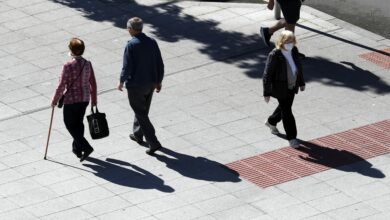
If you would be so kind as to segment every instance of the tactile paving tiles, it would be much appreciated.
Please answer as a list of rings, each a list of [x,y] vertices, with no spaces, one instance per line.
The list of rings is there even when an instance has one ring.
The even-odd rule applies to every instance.
[[[334,168],[385,154],[390,153],[390,120],[386,120],[380,122],[353,129],[343,132],[323,137],[309,141],[301,141],[301,147],[295,149],[290,147],[286,147],[233,162],[225,165],[235,171],[243,178],[263,188],[279,184]]]
[[[371,52],[359,55],[359,57],[363,58],[375,64],[385,68],[388,69],[390,69],[390,48],[385,48],[387,49],[380,50],[384,53],[375,52]]]

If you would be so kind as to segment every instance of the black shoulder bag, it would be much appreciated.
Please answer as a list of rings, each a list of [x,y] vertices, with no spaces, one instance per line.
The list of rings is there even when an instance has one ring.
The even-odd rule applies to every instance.
[[[77,77],[68,87],[67,85],[67,89],[66,92],[62,94],[61,98],[59,99],[57,107],[60,108],[62,108],[64,103],[64,99],[66,94],[67,93],[69,88],[71,88],[71,87],[76,80],[77,82],[77,80],[81,75],[85,65],[87,61],[85,61],[78,76]]]
[[[91,106],[91,114],[87,116],[87,120],[89,125],[90,134],[93,140],[94,139],[98,139],[103,138],[109,136],[109,129],[108,124],[106,118],[106,114],[104,113],[100,113],[98,110],[97,106],[95,106],[96,110],[95,112],[93,106]]]

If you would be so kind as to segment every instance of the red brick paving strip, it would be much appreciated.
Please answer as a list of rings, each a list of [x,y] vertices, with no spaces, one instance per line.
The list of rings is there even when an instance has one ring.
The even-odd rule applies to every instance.
[[[390,153],[390,120],[383,121],[331,135],[312,140],[307,142],[303,142],[301,147],[297,149],[286,147],[230,163],[225,166],[235,171],[243,178],[259,186],[264,188],[314,174],[340,166],[349,164],[381,155]]]
[[[385,68],[388,69],[390,69],[390,55],[383,54],[376,52],[369,52],[371,53],[367,53],[359,55],[359,57],[363,58],[375,64]],[[383,50],[382,51],[386,53],[390,53],[390,48],[387,48]]]

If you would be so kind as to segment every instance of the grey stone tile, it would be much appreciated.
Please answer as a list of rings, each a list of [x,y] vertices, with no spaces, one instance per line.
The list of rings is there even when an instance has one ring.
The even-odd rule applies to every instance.
[[[58,9],[40,13],[39,14],[35,14],[34,16],[44,22],[49,22],[61,19],[62,18],[70,17],[75,15],[77,13],[70,9],[62,7]]]
[[[317,179],[310,176],[305,176],[307,177],[302,177],[294,180],[279,184],[276,186],[275,187],[281,190],[286,191],[291,191],[298,188],[304,188],[304,187],[319,183],[321,182],[321,181]]]
[[[193,204],[196,208],[200,209],[204,214],[209,214],[230,209],[239,206],[243,205],[243,202],[240,200],[231,195],[225,195],[223,196],[219,196],[219,197],[204,201]]]
[[[23,207],[31,205],[53,199],[58,197],[58,195],[52,191],[46,188],[42,187],[14,195],[8,197],[8,199],[16,204],[21,207]]]
[[[372,199],[366,200],[365,199],[364,203],[369,205],[370,206],[375,208],[376,210],[384,212],[389,212],[390,208],[389,206],[390,198],[389,196],[390,194],[382,194]]]
[[[160,190],[156,189],[151,189],[140,191],[142,190],[137,190],[133,189],[125,193],[121,193],[120,196],[130,202],[134,204],[138,204],[148,202],[150,202],[158,198],[162,198],[170,195],[170,193],[164,192]]]
[[[11,156],[7,156],[6,158],[2,158],[2,163],[6,164],[9,167],[14,167],[30,163],[35,162],[41,160],[43,156],[39,153],[33,150],[28,150],[30,151],[26,151],[14,154]]]
[[[211,153],[217,153],[224,152],[224,151],[240,147],[241,147],[247,144],[246,143],[232,136],[227,136],[229,137],[224,137],[219,139],[204,143],[204,144],[199,145],[201,148]]]
[[[368,185],[373,183],[377,180],[371,177],[365,176],[358,173],[353,173],[343,176],[325,182],[328,184],[340,190],[347,190],[352,188],[350,187],[356,188],[354,187],[359,187],[364,185]]]
[[[339,194],[334,194],[329,196],[309,201],[308,204],[314,208],[321,211],[322,212],[326,212],[332,210],[341,208],[355,204],[359,202],[359,200],[357,200],[349,196],[344,193],[337,193]]]
[[[246,118],[239,120],[235,121],[225,124],[218,126],[220,129],[228,133],[229,134],[235,134],[244,132],[244,131],[259,127],[263,126],[263,124],[258,122],[259,121],[252,119],[254,118]]]
[[[63,198],[54,198],[56,199],[49,200],[41,203],[35,204],[31,206],[27,206],[25,209],[29,212],[38,217],[42,217],[50,214],[55,213],[76,207],[73,203]]]
[[[363,218],[361,219],[367,220],[371,219],[372,220],[385,220],[390,218],[390,213],[388,212],[383,212],[385,213],[381,213],[373,215]]]
[[[295,198],[305,202],[316,199],[328,196],[334,194],[339,193],[340,191],[333,187],[325,183],[316,183],[311,185],[302,187],[303,188],[294,189],[290,191],[287,191],[288,194]]]
[[[45,216],[40,218],[40,219],[49,220],[63,220],[72,219],[77,220],[90,219],[94,216],[81,208],[80,207],[76,207],[74,208],[73,208],[62,211]]]
[[[22,209],[18,209],[9,212],[1,213],[0,216],[1,219],[10,220],[18,219],[29,220],[37,220],[39,219],[30,213]]]
[[[207,128],[211,127],[211,126],[204,122],[198,119],[194,119],[188,121],[165,127],[165,129],[172,133],[180,136],[181,135],[182,135],[194,132]]]
[[[81,206],[82,209],[87,211],[89,213],[93,213],[93,215],[97,216],[119,210],[124,209],[130,206],[130,203],[123,199],[118,196],[113,196],[115,197],[112,197],[94,202],[84,205]]]
[[[1,13],[0,20],[0,22],[7,22],[15,20],[26,17],[29,15],[27,14],[22,12],[16,9],[12,10],[9,10]]]
[[[0,147],[0,156],[3,157],[8,155],[12,155],[18,153],[30,150],[30,148],[25,144],[19,141],[11,141],[13,142],[2,143]]]
[[[179,197],[188,203],[191,204],[210,199],[221,196],[226,194],[225,190],[220,189],[212,184],[208,184],[208,185],[201,186],[199,187],[186,190],[177,195]]]
[[[162,198],[158,198],[148,202],[137,204],[137,207],[142,208],[140,209],[147,210],[150,214],[154,215],[171,210],[178,209],[184,206],[185,206],[189,205],[183,200],[177,196],[175,195],[170,195]],[[153,209],[149,208],[151,207],[155,207]]]
[[[281,195],[280,195],[270,198],[265,199],[252,203],[253,206],[265,212],[266,213],[272,213],[284,208],[295,205],[302,204],[302,202],[298,199],[285,193]]]
[[[298,204],[283,208],[278,210],[272,211],[269,215],[277,219],[302,219],[320,214],[320,212],[303,203],[304,204]]]
[[[331,220],[335,219],[325,214],[320,214],[318,215],[313,216],[306,218],[304,219],[306,220]]]
[[[263,149],[250,145],[245,145],[243,146],[237,147],[232,149],[226,150],[223,152],[214,153],[213,156],[219,161],[222,163],[228,163],[232,162],[249,157],[255,155],[257,155],[264,152]]]
[[[225,211],[219,212],[212,214],[216,219],[244,219],[263,219],[260,217],[263,217],[264,213],[258,209],[257,209],[252,206],[248,205],[244,205],[242,206],[236,207]]]
[[[78,206],[90,203],[101,200],[107,198],[112,197],[113,193],[110,192],[102,187],[98,186],[96,186],[88,189],[70,194],[63,197],[61,197],[70,201],[74,204]]]
[[[53,184],[48,187],[57,194],[61,196],[62,196],[74,193],[92,188],[96,186],[98,186],[94,182],[85,177],[80,176],[69,180]]]
[[[40,174],[32,177],[33,180],[43,185],[47,185],[46,186],[56,183],[64,181],[75,178],[80,176],[78,173],[67,167],[65,167],[52,171]]]
[[[98,216],[99,219],[104,220],[108,220],[115,219],[119,220],[134,219],[146,219],[147,217],[151,217],[151,215],[147,212],[141,209],[136,206],[131,206],[124,209],[118,210],[113,212]]]
[[[29,27],[35,25],[37,25],[41,23],[41,21],[33,17],[29,16],[29,17],[18,18],[18,19],[8,21],[2,25],[12,31],[14,31]]]
[[[156,218],[160,219],[164,219],[168,220],[173,219],[181,220],[182,219],[194,219],[203,216],[205,214],[195,207],[191,205],[189,206],[180,207],[179,209],[176,209],[165,212],[158,214],[155,215]]]
[[[210,127],[212,128],[207,128],[200,131],[199,131],[182,136],[182,138],[190,142],[191,143],[198,145],[202,145],[206,142],[224,138],[228,136],[228,134],[215,127]]]
[[[26,13],[31,15],[38,14],[43,12],[47,12],[48,11],[57,9],[61,7],[61,5],[60,4],[56,4],[53,2],[42,1],[42,2],[29,5],[20,9],[22,11]]]
[[[22,100],[31,98],[40,95],[27,88],[22,88],[24,89],[21,89],[9,92],[4,94],[0,99],[3,103],[10,103],[20,101]]]
[[[330,216],[334,218],[335,219],[359,219],[379,213],[377,210],[363,203],[359,203],[353,205],[338,209],[327,212],[325,214]]]
[[[348,190],[344,190],[346,193],[354,198],[361,200],[368,200],[382,195],[389,194],[390,192],[390,186],[384,183],[377,181],[375,182],[364,185],[356,187],[350,188]]]
[[[22,179],[24,176],[14,170],[10,168],[5,170],[0,171],[0,184],[9,183],[11,183],[15,181],[16,180]]]
[[[0,213],[4,213],[9,211],[12,210],[19,208],[19,206],[12,202],[7,198],[0,198]]]

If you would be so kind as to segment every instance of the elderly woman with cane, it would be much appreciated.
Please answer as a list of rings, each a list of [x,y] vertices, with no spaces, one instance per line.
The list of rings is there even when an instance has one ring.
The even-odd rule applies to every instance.
[[[72,152],[79,158],[81,162],[87,158],[93,151],[92,147],[84,137],[84,127],[83,120],[85,112],[90,100],[92,106],[96,106],[97,102],[97,89],[95,77],[91,62],[82,57],[85,47],[84,42],[80,39],[76,38],[72,38],[69,43],[69,47],[71,60],[64,64],[60,77],[59,83],[54,95],[51,105],[53,109],[57,105],[62,108],[62,101],[64,105],[63,114],[64,123],[66,127],[73,139],[72,148]]]
[[[296,46],[296,39],[293,32],[287,30],[283,30],[276,43],[276,48],[269,53],[263,77],[263,94],[265,102],[268,103],[271,96],[277,99],[279,104],[270,117],[266,120],[265,125],[270,128],[272,134],[280,134],[276,126],[278,122],[282,121],[286,133],[286,137],[291,147],[295,148],[299,147],[299,143],[296,138],[297,134],[296,124],[294,116],[292,112],[292,106],[295,94],[297,94],[298,90],[305,91],[305,83],[302,71],[302,67],[300,62],[298,50]]]

